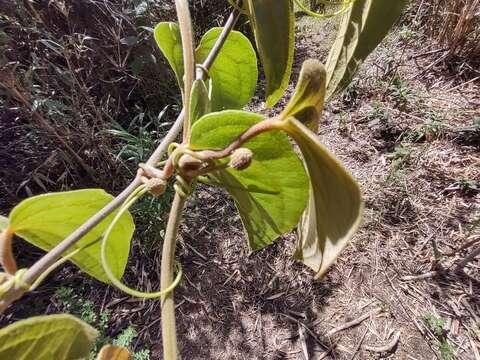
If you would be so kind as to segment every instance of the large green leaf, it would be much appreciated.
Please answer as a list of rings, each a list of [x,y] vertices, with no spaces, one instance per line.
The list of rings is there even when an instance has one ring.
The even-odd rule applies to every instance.
[[[241,109],[248,103],[254,94],[258,77],[257,61],[255,51],[249,40],[241,33],[233,30],[228,37],[211,68],[209,74],[212,80],[212,111],[218,111],[226,109]],[[196,51],[196,60],[201,63],[205,60],[222,32],[222,28],[211,28],[202,38],[199,46]]]
[[[162,22],[157,24],[154,30],[154,37],[158,46],[172,68],[176,75],[180,88],[183,89],[183,77],[184,73],[183,54],[180,30],[178,24],[171,22]]]
[[[303,217],[298,229],[299,237],[299,245],[295,254],[296,258],[302,261],[316,272],[316,277],[320,278],[333,263],[356,231],[360,223],[363,210],[363,203],[360,190],[356,181],[342,165],[319,141],[317,135],[296,119],[290,118],[284,122],[284,128],[294,139],[300,148],[304,158],[311,179],[310,198],[308,208]]]
[[[243,145],[253,151],[253,161],[248,169],[241,171],[231,169],[214,173],[212,177],[223,185],[234,198],[248,236],[250,247],[255,250],[260,249],[270,244],[279,236],[289,231],[295,227],[306,207],[308,196],[308,178],[300,160],[294,151],[286,135],[280,131],[276,130],[261,134]],[[208,149],[219,149],[224,148],[250,127],[263,120],[261,115],[238,111],[226,111],[217,113],[211,113],[198,120],[192,128],[191,139],[191,146],[193,150]]]
[[[344,90],[349,84],[366,58],[378,45],[388,33],[399,17],[408,0],[355,0],[349,9],[344,15],[336,40],[331,49],[327,62],[327,97],[329,98],[338,94]]]
[[[252,28],[254,33],[259,54],[264,70],[267,82],[266,86],[267,106],[271,107],[275,105],[283,95],[288,85],[291,73],[293,61],[294,49],[295,22],[293,10],[293,5],[291,0],[248,0],[246,3]]]
[[[281,118],[286,119],[294,117],[312,130],[317,132],[318,128],[318,123],[322,113],[324,105],[325,94],[326,74],[323,64],[316,60],[307,60],[303,64],[299,79],[294,93],[289,103],[280,116]]]
[[[39,316],[16,322],[4,328],[0,329],[0,359],[11,360],[71,360],[88,359],[90,351],[97,336],[97,331],[89,325],[70,315],[64,314],[59,315]]]
[[[30,243],[46,251],[50,250],[111,201],[114,197],[99,189],[88,189],[75,191],[46,194],[33,197],[23,201],[13,209],[9,216],[10,225],[16,234]],[[109,262],[113,272],[117,278],[122,277],[127,263],[132,235],[135,227],[131,215],[127,212],[121,218],[112,232],[113,240],[108,243]],[[98,242],[77,253],[71,260],[84,271],[97,279],[106,283],[110,283],[101,265],[100,248],[100,243]],[[78,242],[70,248],[69,252],[90,244],[100,238],[112,220],[115,214],[111,214]]]

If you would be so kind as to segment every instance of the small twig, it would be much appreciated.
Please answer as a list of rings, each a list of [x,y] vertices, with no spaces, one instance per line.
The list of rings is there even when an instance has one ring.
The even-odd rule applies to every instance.
[[[445,51],[449,50],[446,48],[439,48],[441,49],[437,49],[424,52],[417,54],[414,55],[409,58],[411,59],[415,59],[423,56],[435,54],[439,52]]]
[[[480,255],[480,246],[473,250],[472,252],[456,265],[455,270],[457,272],[463,271],[464,268],[478,256]]]
[[[475,360],[480,360],[480,353],[474,341],[471,336],[467,334],[467,336],[469,340],[472,350],[473,353],[475,357]]]
[[[405,276],[401,278],[400,279],[400,280],[405,281],[411,281],[427,279],[435,277],[441,274],[440,273],[439,271],[432,271],[430,272],[429,272],[418,275]]]
[[[354,360],[354,359],[358,353],[366,336],[368,332],[368,329],[365,329],[365,331],[362,336],[353,353],[350,358],[350,360]]]
[[[327,333],[327,336],[331,336],[338,332],[345,330],[358,325],[367,319],[382,312],[382,308],[377,308],[365,314],[364,314],[357,318],[349,322],[343,324],[333,329]]]
[[[66,141],[48,121],[42,116],[40,112],[33,107],[23,92],[23,88],[19,90],[12,75],[3,70],[0,74],[0,83],[13,97],[16,101],[22,104],[24,108],[28,109],[32,117],[37,124],[58,141],[59,144],[65,149],[66,153],[73,157],[73,158],[94,182],[98,181],[94,171]]]
[[[297,323],[297,324],[302,326],[315,341],[317,344],[325,350],[329,352],[332,350],[330,349],[322,343],[316,334],[305,324],[299,320],[287,314],[282,313],[278,313],[281,315]]]
[[[466,82],[460,84],[445,91],[447,92],[447,93],[455,90],[466,85],[471,83],[480,79],[480,76],[478,76]]]
[[[397,345],[400,339],[400,332],[396,332],[392,338],[388,343],[383,346],[374,346],[364,345],[363,348],[368,351],[379,353],[387,353],[392,351]]]
[[[300,341],[303,354],[305,359],[303,360],[310,360],[309,351],[308,353],[308,348],[305,335],[305,329],[301,324],[297,323],[298,328],[299,336]]]

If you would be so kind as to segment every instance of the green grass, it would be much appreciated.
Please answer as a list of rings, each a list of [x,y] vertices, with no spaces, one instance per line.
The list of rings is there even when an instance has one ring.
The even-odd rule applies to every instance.
[[[108,326],[112,314],[107,310],[102,310],[99,314],[92,301],[84,299],[71,288],[62,287],[56,290],[55,297],[59,304],[63,307],[63,311],[73,315],[97,329],[99,333],[94,346],[90,354],[89,360],[94,360],[97,354],[104,345],[110,344],[127,348],[132,354],[132,360],[150,360],[150,350],[144,349],[133,353],[134,342],[139,335],[133,325],[129,325],[125,328],[114,338],[107,335]]]
[[[435,345],[440,353],[444,360],[450,360],[454,358],[455,349],[452,344],[451,345],[446,337],[445,330],[446,321],[442,318],[430,313],[424,315],[423,320],[428,329],[431,331],[436,338]]]

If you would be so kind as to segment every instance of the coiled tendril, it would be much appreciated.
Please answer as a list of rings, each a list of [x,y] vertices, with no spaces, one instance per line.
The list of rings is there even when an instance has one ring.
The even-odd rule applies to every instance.
[[[183,272],[180,263],[176,263],[177,276],[172,283],[168,287],[157,292],[142,292],[131,288],[122,283],[119,279],[116,278],[108,264],[107,253],[107,245],[112,231],[116,224],[124,213],[139,199],[147,192],[145,185],[141,185],[137,190],[132,193],[125,201],[117,213],[107,229],[102,239],[101,246],[101,260],[102,266],[107,276],[114,286],[115,286],[129,295],[141,298],[148,298],[146,299],[158,298],[167,294],[174,290],[174,289],[179,283],[182,277]]]

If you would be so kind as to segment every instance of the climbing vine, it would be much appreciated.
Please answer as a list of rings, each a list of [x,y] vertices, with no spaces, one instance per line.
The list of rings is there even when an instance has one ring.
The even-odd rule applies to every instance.
[[[184,106],[173,126],[147,162],[139,165],[137,176],[125,190],[115,197],[100,189],[92,189],[40,195],[21,202],[5,217],[0,217],[0,261],[4,270],[0,279],[0,307],[2,311],[25,293],[41,285],[46,276],[69,260],[89,275],[134,297],[161,298],[161,312],[164,359],[180,358],[176,340],[174,290],[182,278],[182,266],[175,258],[176,241],[185,203],[194,193],[198,182],[224,188],[234,200],[243,223],[249,248],[258,250],[268,246],[280,236],[297,228],[298,242],[294,257],[310,268],[317,279],[322,277],[354,235],[362,219],[363,203],[360,188],[350,173],[320,141],[316,135],[325,102],[342,92],[348,85],[364,60],[382,40],[396,21],[407,1],[369,0],[321,1],[326,11],[318,14],[303,0],[228,0],[233,9],[224,26],[208,30],[196,45],[187,0],[175,0],[178,22],[159,23],[154,30],[154,39],[176,75]],[[126,286],[121,280],[126,268],[135,224],[129,208],[143,196],[161,197],[169,181],[174,183],[175,194],[165,234],[161,263],[161,289],[149,293]],[[79,320],[67,315],[51,315],[23,320],[0,330],[0,359],[26,358],[45,349],[56,359],[72,359],[87,358],[97,332]],[[295,34],[295,7],[309,15],[321,18],[342,16],[339,29],[325,66],[317,60],[308,60],[304,63],[294,92],[284,108],[271,117],[242,110],[254,95],[258,77],[257,53],[263,67],[266,81],[266,107],[274,107],[283,96],[290,80],[294,56]],[[14,235],[48,252],[28,269],[18,269],[12,249]],[[233,30],[240,16],[248,17],[255,39],[255,47],[243,33]],[[109,345],[99,353],[98,359],[127,359],[128,352]],[[290,140],[294,140],[301,154],[295,152]],[[176,141],[183,129],[181,141]]]

